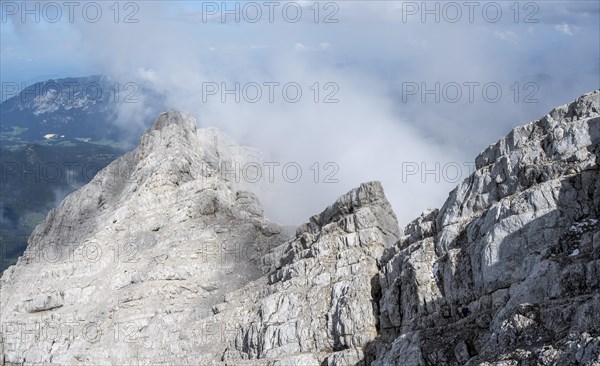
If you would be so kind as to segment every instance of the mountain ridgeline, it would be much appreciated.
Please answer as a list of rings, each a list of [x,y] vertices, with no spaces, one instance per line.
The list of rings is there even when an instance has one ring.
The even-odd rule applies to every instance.
[[[32,233],[24,254],[0,278],[0,360],[7,365],[35,364],[86,365],[108,364],[217,365],[600,365],[600,89],[554,109],[537,121],[516,128],[475,158],[476,170],[451,192],[441,209],[429,209],[402,230],[379,182],[368,182],[347,193],[293,231],[267,220],[253,188],[210,168],[257,161],[257,153],[235,143],[215,129],[197,129],[192,117],[178,111],[164,112],[142,136],[139,146],[108,165],[85,185],[65,198]]]
[[[111,94],[111,89],[117,93],[118,83],[114,86],[107,78],[99,76],[89,76],[91,77],[59,79],[36,83],[22,89],[20,85],[15,85],[15,93],[3,102],[0,109],[2,124],[0,131],[3,145],[7,146],[30,143],[55,143],[73,140],[82,142],[94,140],[118,140],[118,128],[109,122],[115,119],[114,98]]]
[[[119,137],[122,133],[114,122],[117,112],[117,98],[124,93],[120,84],[101,76],[55,79],[26,86],[8,82],[2,85],[7,99],[0,104],[0,242],[2,249],[0,264],[0,272],[10,265],[24,252],[27,240],[32,231],[65,196],[89,181],[98,171],[123,154],[124,150]]]
[[[144,127],[118,116],[120,109],[144,102],[159,110],[162,103],[161,98],[139,82],[120,82],[104,76],[90,76],[49,80],[28,86],[7,82],[2,85],[6,99],[0,105],[0,244],[2,251],[0,258],[0,273],[15,261],[25,250],[27,239],[52,208],[56,207],[65,196],[88,182],[96,173],[125,152],[130,146],[129,136],[135,136],[136,140]],[[150,118],[144,125],[148,126],[153,122]]]
[[[104,76],[96,76],[53,79],[27,86],[14,83],[5,83],[4,91],[7,98],[0,105],[0,146],[5,147],[13,147],[31,144],[74,146],[72,145],[92,144],[119,147],[123,142],[123,133],[134,133],[139,134],[138,130],[130,130],[134,124],[124,126],[114,122],[119,118],[119,108],[152,100],[149,104],[161,108],[162,98],[138,81],[121,82]]]

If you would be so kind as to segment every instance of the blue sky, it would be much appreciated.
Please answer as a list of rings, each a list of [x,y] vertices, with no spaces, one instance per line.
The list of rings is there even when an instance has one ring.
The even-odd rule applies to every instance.
[[[475,2],[472,20],[463,2],[351,1],[318,2],[318,10],[312,1],[277,2],[272,23],[268,20],[266,2],[255,2],[263,13],[258,23],[251,22],[255,8],[239,1],[241,22],[235,22],[231,14],[221,21],[222,2],[172,1],[120,2],[117,23],[112,2],[99,2],[103,14],[96,23],[86,21],[80,10],[87,5],[81,2],[71,23],[65,13],[56,24],[45,21],[55,15],[51,9],[36,22],[31,15],[23,21],[21,10],[2,2],[0,79],[4,82],[28,82],[58,77],[105,74],[118,80],[139,82],[168,96],[169,107],[187,110],[197,116],[200,126],[215,126],[274,157],[285,159],[339,161],[342,183],[332,186],[284,188],[285,195],[316,195],[315,202],[296,202],[302,215],[308,215],[339,194],[365,180],[381,179],[403,221],[418,214],[416,207],[439,206],[454,183],[420,182],[398,184],[401,161],[457,162],[472,161],[475,154],[508,132],[513,127],[539,117],[557,105],[566,103],[581,94],[600,87],[600,1],[519,1]],[[203,82],[232,85],[237,82],[298,82],[307,96],[312,83],[336,83],[338,104],[310,103],[309,99],[290,104],[278,99],[275,103],[202,103]],[[459,85],[464,96],[456,103],[429,98],[422,102],[422,90],[408,96],[408,86],[434,87],[438,82],[441,88]],[[138,126],[153,118],[143,100],[135,105],[123,106],[115,123]],[[496,102],[486,101],[479,90],[473,101],[467,101],[465,83],[493,84],[501,87],[502,97]],[[297,9],[303,10],[298,22],[289,21]],[[434,11],[424,17],[423,4]],[[236,2],[227,2],[227,9],[235,9]],[[287,6],[289,19],[280,11]],[[135,23],[124,23],[130,14]],[[277,212],[286,220],[298,220]],[[515,84],[520,93],[515,97]]]

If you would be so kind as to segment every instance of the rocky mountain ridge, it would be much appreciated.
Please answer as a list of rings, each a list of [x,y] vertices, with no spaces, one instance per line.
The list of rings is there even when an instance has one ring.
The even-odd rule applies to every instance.
[[[177,111],[162,114],[135,149],[101,171],[90,183],[66,198],[31,235],[26,253],[0,280],[0,299],[2,327],[0,350],[4,364],[71,364],[382,365],[600,365],[600,185],[598,165],[600,158],[600,90],[557,108],[539,120],[517,128],[476,157],[476,171],[451,192],[443,208],[427,210],[402,231],[378,181],[366,183],[346,194],[292,233],[265,219],[257,196],[247,187],[209,167],[260,159],[254,151],[237,146],[215,130],[196,130],[194,119]]]
[[[4,89],[7,99],[0,102],[0,115],[2,122],[0,129],[0,146],[14,148],[31,144],[40,144],[49,146],[96,145],[110,145],[121,149],[129,144],[128,135],[137,136],[153,121],[149,118],[143,126],[138,126],[132,120],[126,125],[126,116],[119,116],[127,107],[145,101],[155,111],[160,111],[164,103],[164,98],[151,90],[144,82],[139,80],[119,81],[103,75],[94,75],[85,77],[73,77],[47,80],[27,86],[12,82],[7,82]],[[122,123],[115,122],[121,117]]]

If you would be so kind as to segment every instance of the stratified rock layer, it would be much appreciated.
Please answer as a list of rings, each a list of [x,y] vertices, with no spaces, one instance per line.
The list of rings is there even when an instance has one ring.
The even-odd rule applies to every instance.
[[[260,160],[255,152],[237,146],[214,130],[196,130],[194,120],[179,112],[166,113],[143,135],[139,147],[104,169],[87,185],[64,200],[32,234],[26,254],[0,280],[0,299],[2,327],[0,349],[5,364],[94,364],[363,365],[600,365],[600,90],[554,110],[540,120],[518,128],[476,157],[476,171],[455,189],[441,209],[428,209],[402,231],[378,181],[366,183],[346,194],[297,229],[295,235],[263,218],[259,201],[248,186],[219,172],[221,167]]]
[[[487,363],[501,365],[547,365],[600,364],[600,182],[598,165],[600,161],[600,93],[596,91],[581,97],[571,104],[558,107],[538,121],[514,129],[504,138],[481,153],[476,160],[476,171],[455,189],[441,209],[427,212],[407,227],[406,236],[383,256],[387,262],[382,268],[380,278],[383,294],[380,304],[381,335],[377,350],[370,356],[377,359],[375,365],[401,364],[414,365],[478,365]]]

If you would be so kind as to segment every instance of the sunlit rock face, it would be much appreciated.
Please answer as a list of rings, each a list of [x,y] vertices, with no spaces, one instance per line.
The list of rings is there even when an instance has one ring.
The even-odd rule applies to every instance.
[[[254,151],[238,146],[215,130],[196,130],[195,119],[178,112],[170,112],[160,116],[155,123],[142,137],[139,146],[101,171],[91,182],[66,198],[31,235],[25,255],[3,275],[1,295],[4,361],[8,363],[119,364],[170,362],[186,356],[218,359],[216,347],[181,338],[186,328],[193,329],[205,318],[213,316],[212,307],[222,302],[226,295],[263,275],[260,257],[291,237],[290,232],[262,217],[262,208],[256,196],[234,181],[226,181],[216,168],[235,162],[254,161],[258,157]]]
[[[600,158],[600,90],[557,108],[539,120],[517,128],[476,157],[476,171],[451,192],[443,208],[427,210],[402,230],[379,182],[367,182],[346,194],[293,231],[266,220],[255,187],[220,172],[225,166],[260,161],[258,152],[239,146],[215,129],[197,129],[193,118],[178,111],[164,112],[143,136],[138,147],[103,169],[90,183],[69,196],[34,230],[24,256],[4,273],[0,282],[1,329],[0,358],[5,364],[118,365],[130,364],[327,365],[445,365],[600,364],[600,185],[598,165]]]

